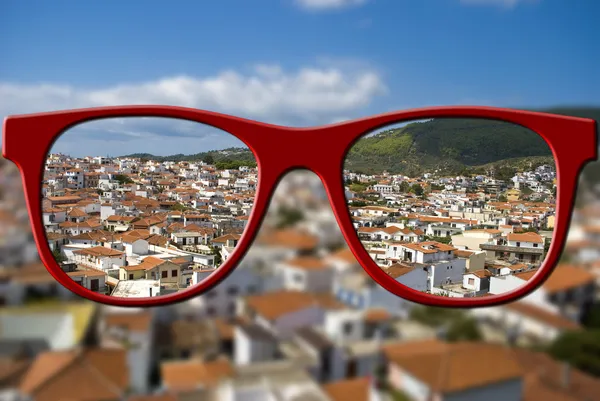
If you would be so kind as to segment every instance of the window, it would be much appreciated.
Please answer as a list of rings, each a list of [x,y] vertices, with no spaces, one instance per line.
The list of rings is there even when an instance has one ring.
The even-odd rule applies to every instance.
[[[520,244],[522,243],[518,242],[516,244],[517,248],[518,247],[522,246]]]
[[[236,312],[237,308],[235,303],[231,303],[228,308],[228,312],[230,315],[234,315]]]
[[[134,274],[129,274],[129,280],[133,280],[134,278]]]
[[[168,271],[164,270],[166,271],[162,271],[161,274],[161,278],[168,278]]]
[[[351,335],[354,327],[352,322],[345,322],[343,326],[343,331],[345,335]]]
[[[207,298],[211,299],[216,297],[217,295],[217,291],[215,290],[213,290],[205,294]]]
[[[178,275],[178,270],[175,269],[171,271],[172,277],[177,277]]]
[[[538,243],[534,243],[533,246],[533,247],[537,248],[538,247]]]
[[[216,315],[216,311],[214,307],[208,307],[206,311],[207,315],[211,317],[215,316]]]
[[[239,290],[238,287],[234,286],[230,287],[229,287],[227,291],[228,295],[234,296],[238,294]]]
[[[470,285],[474,285],[475,281],[474,278],[469,278],[468,280],[468,284]]]

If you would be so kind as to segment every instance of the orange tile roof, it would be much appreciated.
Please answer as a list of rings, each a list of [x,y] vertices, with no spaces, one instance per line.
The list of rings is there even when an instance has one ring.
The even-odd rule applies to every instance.
[[[129,331],[143,332],[147,332],[151,327],[153,317],[151,311],[143,311],[136,313],[109,313],[104,316],[104,321],[107,327],[126,327]]]
[[[508,233],[507,237],[509,241],[517,241],[537,243],[544,243],[544,238],[539,234],[532,232],[528,232],[526,233],[518,234],[512,233]]]
[[[368,378],[353,378],[355,379],[350,379],[333,382],[323,385],[323,389],[327,395],[331,398],[331,401],[367,401],[371,400],[369,391],[370,389],[370,382]]]
[[[329,257],[333,259],[337,259],[342,260],[347,263],[355,264],[358,263],[356,258],[352,252],[349,248],[344,248],[331,254]]]
[[[545,291],[551,294],[558,292],[565,291],[593,283],[596,279],[594,275],[583,267],[568,265],[558,265],[548,278],[542,285]],[[527,280],[531,279],[538,269],[526,272],[515,274],[515,277],[521,278],[523,280]]]
[[[279,247],[302,250],[312,250],[317,246],[319,241],[318,238],[312,235],[293,228],[291,229],[282,229],[264,233],[257,238],[257,243],[268,246]]]
[[[91,401],[117,400],[122,398],[129,384],[129,372],[127,368],[126,351],[118,349],[86,349],[84,350],[52,351],[39,354],[24,377],[19,387],[20,392],[32,397],[37,401],[45,401],[68,400],[73,399]],[[74,383],[77,389],[74,394]],[[73,398],[76,393],[77,397]]]
[[[289,266],[305,270],[322,270],[328,268],[328,264],[324,262],[323,258],[317,257],[305,256],[296,257],[288,260],[283,261],[283,263]]]
[[[387,359],[430,387],[435,391],[443,393],[450,393],[462,391],[488,384],[498,383],[522,377],[523,370],[516,359],[507,347],[490,344],[469,342],[445,343],[438,340],[425,340],[383,346],[384,353]],[[490,361],[493,361],[493,368],[490,368]]]
[[[506,303],[503,307],[524,316],[555,328],[569,330],[577,330],[582,329],[580,325],[557,314],[548,311],[526,302],[520,301]]]
[[[376,322],[385,321],[391,319],[392,316],[386,309],[382,308],[371,308],[366,311],[364,319],[368,322]]]
[[[341,309],[346,307],[329,294],[314,294],[297,291],[290,291],[282,290],[258,295],[248,296],[246,299],[246,304],[260,315],[269,320],[274,320],[284,315],[307,308],[314,307],[320,307],[326,309]]]
[[[226,359],[221,359],[216,361],[206,362],[196,360],[165,362],[161,363],[161,370],[163,383],[168,390],[181,391],[196,390],[200,385],[209,386],[213,386],[222,379],[233,376],[234,369],[230,361]]]

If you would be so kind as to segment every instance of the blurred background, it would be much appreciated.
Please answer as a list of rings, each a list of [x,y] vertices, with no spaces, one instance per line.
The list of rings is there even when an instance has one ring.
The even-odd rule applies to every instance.
[[[368,279],[343,288],[368,300],[357,306],[352,296],[294,291],[279,287],[265,293],[253,293],[247,277],[268,277],[298,255],[311,255],[329,269],[359,267],[351,252],[346,248],[319,178],[309,171],[290,172],[279,185],[259,235],[238,269],[253,275],[233,274],[218,286],[224,290],[218,298],[202,296],[177,304],[154,308],[122,308],[103,306],[75,297],[56,283],[39,261],[31,233],[18,169],[10,162],[0,158],[0,301],[0,379],[2,400],[231,400],[307,401],[312,400],[412,400],[441,399],[563,400],[595,401],[600,393],[600,305],[584,301],[585,288],[592,285],[597,300],[600,268],[600,204],[597,164],[587,165],[580,182],[576,208],[561,265],[569,265],[572,279],[548,280],[531,300],[484,309],[458,310],[412,305],[408,314],[398,310],[399,300]],[[559,110],[564,113],[600,117],[600,108]],[[275,330],[265,330],[264,322]]]
[[[158,308],[113,308],[78,299],[54,281],[40,262],[33,242],[18,169],[11,163],[0,158],[0,401],[386,401],[413,400],[600,401],[600,308],[598,304],[600,264],[600,162],[588,165],[582,174],[568,240],[560,262],[571,274],[551,277],[530,299],[478,310],[452,310],[413,305],[398,312],[399,299],[369,280],[359,280],[327,295],[281,288],[257,294],[244,278],[265,280],[297,255],[313,255],[325,269],[360,269],[350,251],[346,248],[319,179],[310,172],[291,172],[280,184],[257,239],[236,271],[252,273],[231,276],[219,285],[219,297],[197,297],[186,302]],[[600,3],[595,0],[568,2],[548,0],[422,0],[416,1],[316,0],[177,2],[177,6],[158,1],[122,2],[111,8],[104,2],[9,0],[0,3],[0,115],[122,104],[167,104],[202,108],[294,127],[323,124],[389,111],[425,106],[467,104],[528,108],[600,120],[597,40]],[[124,143],[106,140],[105,146],[120,150]]]

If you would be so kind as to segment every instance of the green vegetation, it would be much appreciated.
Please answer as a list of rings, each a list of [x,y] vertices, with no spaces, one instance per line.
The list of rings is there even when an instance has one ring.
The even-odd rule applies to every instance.
[[[446,328],[446,339],[451,342],[462,341],[478,341],[484,338],[478,327],[476,321],[461,310],[445,308],[424,306],[416,306],[411,313],[411,318],[416,321],[428,326],[435,328]]]
[[[549,147],[539,136],[524,128],[513,124],[487,120],[465,119],[437,119],[424,122],[417,122],[395,129],[391,129],[357,141],[349,153],[345,168],[357,173],[380,173],[385,170],[393,174],[398,173],[413,176],[438,169],[441,175],[472,175],[487,174],[492,168],[497,179],[509,179],[514,172],[535,167],[542,164],[553,164],[553,159]],[[145,160],[168,161],[203,161],[209,164],[223,162],[216,167],[236,168],[242,165],[256,167],[256,161],[252,152],[246,148],[229,148],[187,155],[182,154],[160,157],[145,153],[132,154],[122,157],[136,157]],[[541,111],[552,113],[600,120],[600,108],[571,108],[559,107]],[[584,168],[582,175],[587,182],[594,183],[600,182],[600,163],[591,163]]]
[[[562,361],[567,362],[576,368],[595,376],[600,376],[600,329],[590,329],[590,330],[566,332],[559,336],[547,349],[548,353],[556,359]]]
[[[178,211],[183,212],[187,210],[187,208],[183,205],[181,203],[177,203],[170,207],[170,210],[174,211]]]
[[[413,193],[418,196],[422,196],[424,194],[424,190],[422,186],[418,184],[414,183],[410,188],[410,192]]]
[[[589,329],[596,329],[600,330],[600,304],[597,304],[590,307],[586,312],[582,322],[585,327]]]
[[[390,396],[393,401],[410,401],[411,399],[409,396],[399,390],[394,389],[390,389],[389,392]]]
[[[452,240],[453,239],[449,236],[442,237],[436,236],[424,236],[424,240],[427,241],[433,241],[445,244],[450,244]]]
[[[114,180],[118,181],[120,185],[130,184],[133,183],[133,180],[129,177],[125,175],[119,174],[113,176]]]
[[[445,118],[411,123],[399,128],[390,129],[362,139],[355,143],[348,155],[345,168],[352,170],[360,169],[372,172],[379,172],[386,170],[392,173],[401,173],[414,176],[428,170],[438,169],[450,173],[458,173],[469,167],[479,166],[508,159],[538,156],[552,156],[550,149],[543,139],[533,132],[518,125],[497,121],[481,119],[467,119]]]
[[[120,157],[135,158],[139,158],[143,160],[152,160],[161,162],[166,161],[180,162],[185,161],[193,162],[202,161],[208,164],[215,164],[216,169],[236,169],[241,166],[256,167],[256,161],[253,153],[247,148],[229,148],[221,150],[215,150],[188,155],[182,154],[167,156],[157,156],[146,153],[137,153]]]
[[[367,187],[366,185],[357,183],[352,183],[354,184],[350,184],[349,189],[354,192],[357,193],[361,193],[365,191],[366,191]]]
[[[54,259],[58,262],[56,263],[61,263],[67,260],[65,256],[63,254],[60,249],[54,249],[53,254]]]
[[[281,229],[282,228],[293,226],[304,219],[304,215],[302,211],[298,209],[286,207],[287,206],[281,206],[278,210],[277,214],[278,220],[277,227]]]
[[[222,261],[222,257],[220,251],[213,246],[211,245],[209,245],[209,246],[211,253],[211,254],[215,255],[214,262],[215,267],[217,267],[221,265]]]

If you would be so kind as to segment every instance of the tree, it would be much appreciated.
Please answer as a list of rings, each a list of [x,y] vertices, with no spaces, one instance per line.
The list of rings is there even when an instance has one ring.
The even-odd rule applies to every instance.
[[[215,246],[209,245],[209,247],[213,255],[215,255],[214,262],[214,264],[217,268],[222,262],[222,257],[219,250],[214,247]]]
[[[600,330],[600,304],[595,304],[588,308],[583,317],[582,322],[585,327],[589,329],[596,330]]]
[[[458,318],[450,323],[447,333],[447,340],[451,342],[462,341],[479,341],[483,339],[483,336],[476,322],[473,318],[467,316]]]
[[[285,206],[281,206],[278,211],[278,222],[277,227],[282,228],[292,226],[304,219],[304,215],[300,209],[289,208]]]
[[[65,256],[63,254],[60,249],[56,248],[52,253],[53,253],[53,256],[57,263],[61,263],[67,260]]]
[[[177,203],[170,207],[170,210],[174,211],[178,211],[182,212],[188,209],[183,205],[181,203]]]
[[[413,193],[418,196],[422,196],[424,192],[424,190],[422,186],[420,184],[416,183],[410,187],[410,191]]]
[[[460,310],[440,307],[418,306],[411,310],[411,319],[431,327],[438,327],[451,322],[462,317],[466,314]]]
[[[128,184],[133,183],[133,180],[127,176],[126,175],[118,174],[113,177],[116,181],[118,181],[120,185]]]
[[[558,337],[548,348],[548,353],[556,359],[562,361],[569,363],[573,366],[585,372],[595,376],[600,377],[600,329],[591,329],[593,330],[573,331],[565,332]]]
[[[407,181],[402,181],[399,187],[400,192],[405,193],[409,191],[410,190],[410,186]]]
[[[354,183],[355,184],[351,184],[349,187],[350,190],[356,193],[360,193],[364,192],[367,188],[366,185],[362,184]]]
[[[432,236],[425,236],[425,239],[428,241],[432,241],[439,242],[445,244],[450,244],[451,240],[452,242],[452,237],[448,236],[444,237]]]
[[[521,192],[526,196],[531,195],[534,191],[530,188],[526,186],[523,186]]]
[[[214,164],[215,161],[213,156],[211,154],[207,154],[203,159],[204,163],[211,165]]]

